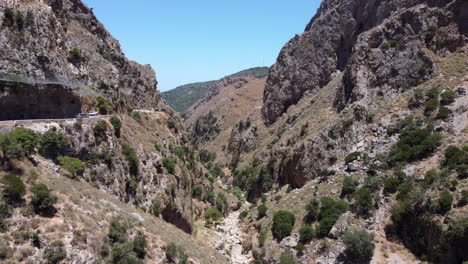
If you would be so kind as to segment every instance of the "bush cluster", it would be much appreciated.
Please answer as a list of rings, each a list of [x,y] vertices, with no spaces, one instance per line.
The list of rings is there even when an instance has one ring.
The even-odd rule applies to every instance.
[[[320,201],[321,206],[320,211],[318,217],[319,225],[317,229],[317,234],[319,237],[323,237],[327,236],[329,232],[338,219],[342,214],[348,210],[348,204],[340,199],[335,199],[331,197],[322,197]]]
[[[15,202],[21,201],[25,193],[26,195],[26,187],[25,185],[19,176],[12,174],[7,174],[2,178],[2,182],[4,185],[3,194],[4,196],[8,201]]]
[[[112,263],[117,264],[123,263],[134,264],[141,264],[146,255],[147,242],[146,238],[143,234],[139,233],[134,237],[133,241],[128,241],[128,236],[127,232],[129,227],[127,223],[123,219],[119,217],[113,217],[111,221],[109,229],[108,236],[112,246],[111,259]]]
[[[278,211],[274,213],[273,219],[272,232],[274,237],[279,241],[280,241],[284,238],[290,235],[295,224],[295,215],[292,213],[288,211]]]
[[[299,229],[300,241],[303,243],[307,243],[316,237],[316,230],[311,226],[305,225],[307,226],[303,226]]]
[[[258,219],[260,219],[266,216],[266,215],[268,208],[265,204],[260,204],[262,205],[258,206],[257,211],[258,209]]]
[[[60,165],[66,170],[71,173],[72,177],[75,178],[77,174],[82,172],[86,169],[85,163],[83,163],[80,159],[72,157],[65,156],[61,156],[57,158],[57,159]]]
[[[445,158],[442,165],[452,170],[455,170],[458,174],[460,178],[464,179],[468,177],[468,147],[459,148],[455,146],[448,146],[446,149],[444,154]]]
[[[373,255],[375,246],[374,241],[374,235],[364,230],[353,230],[355,231],[346,232],[343,236],[343,241],[346,247],[345,252],[349,260],[358,263],[365,263],[369,262]]]
[[[36,213],[46,213],[53,209],[53,207],[56,203],[58,201],[57,197],[51,194],[51,190],[44,184],[35,184],[31,189],[32,195],[31,200],[31,204]]]
[[[441,134],[433,133],[427,129],[417,128],[410,128],[403,130],[399,140],[393,148],[388,157],[389,164],[393,166],[398,164],[402,164],[413,161],[419,160],[425,157],[431,153],[436,149],[440,142],[442,138]]]

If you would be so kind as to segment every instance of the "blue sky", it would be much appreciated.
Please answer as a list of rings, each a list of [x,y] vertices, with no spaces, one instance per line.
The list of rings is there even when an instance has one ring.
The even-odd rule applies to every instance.
[[[292,1],[278,0],[181,0],[177,1],[169,0],[82,0],[93,9],[97,17],[120,43],[125,54],[129,58],[143,64],[151,64],[157,73],[159,91],[165,91],[187,83],[212,80],[255,66],[269,66],[274,63],[282,46],[297,33],[301,33],[316,11],[321,0],[296,0]]]

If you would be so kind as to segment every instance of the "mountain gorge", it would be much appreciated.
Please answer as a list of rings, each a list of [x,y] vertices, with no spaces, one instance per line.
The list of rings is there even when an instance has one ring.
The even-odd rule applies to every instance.
[[[154,70],[125,58],[118,43],[95,17],[92,10],[78,0],[31,0],[27,1],[3,1],[0,6],[0,74],[0,139],[0,260],[10,263],[289,263],[465,263],[468,259],[465,248],[468,243],[468,107],[468,3],[462,0],[373,0],[369,1],[325,0],[303,32],[285,44],[272,68],[253,68],[214,81],[185,85],[159,95]],[[92,118],[74,118],[77,113],[86,113],[93,110],[102,114]]]

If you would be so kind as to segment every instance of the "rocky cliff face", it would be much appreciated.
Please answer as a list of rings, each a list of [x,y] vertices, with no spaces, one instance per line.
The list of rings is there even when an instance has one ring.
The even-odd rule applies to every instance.
[[[126,110],[126,107],[151,108],[155,106],[160,98],[156,88],[157,83],[154,72],[148,64],[144,66],[128,60],[122,52],[119,44],[96,18],[91,9],[78,0],[38,0],[36,1],[2,1],[0,8],[1,17],[0,21],[0,43],[2,47],[0,54],[0,71],[3,79],[9,80],[14,79],[27,85],[36,83],[45,84],[60,84],[65,90],[72,89],[81,98],[102,96],[112,102],[112,110]]]
[[[336,104],[340,111],[347,102],[357,100],[361,84],[366,81],[372,89],[384,92],[381,96],[398,93],[397,89],[404,90],[407,86],[416,85],[432,75],[432,63],[425,49],[440,53],[447,51],[454,51],[466,42],[467,21],[466,4],[462,1],[390,1],[380,0],[366,1],[326,0],[306,28],[305,32],[290,40],[281,51],[276,63],[271,69],[264,94],[264,105],[262,109],[262,116],[265,124],[272,124],[292,105],[297,103],[306,91],[316,91],[327,85],[332,79],[337,71],[346,73],[342,87],[337,95]]]

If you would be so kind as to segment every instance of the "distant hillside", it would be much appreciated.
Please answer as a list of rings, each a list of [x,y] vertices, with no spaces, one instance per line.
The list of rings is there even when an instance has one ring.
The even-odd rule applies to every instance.
[[[186,112],[188,108],[198,101],[206,96],[208,88],[214,85],[220,81],[227,78],[240,77],[244,77],[246,76],[258,78],[263,78],[268,75],[269,67],[254,67],[256,68],[247,69],[220,79],[221,80],[213,81],[201,82],[183,85],[169,91],[161,93],[164,100],[172,107],[177,111],[182,114]]]

